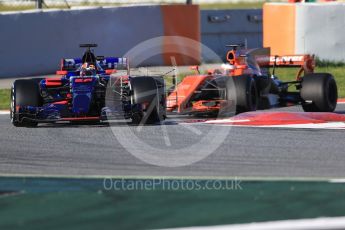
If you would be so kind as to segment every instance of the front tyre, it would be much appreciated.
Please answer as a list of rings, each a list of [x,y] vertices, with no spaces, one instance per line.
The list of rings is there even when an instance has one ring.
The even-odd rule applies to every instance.
[[[249,75],[243,75],[239,76],[235,76],[231,78],[228,79],[226,90],[227,90],[227,100],[231,100],[236,102],[236,112],[237,114],[256,110],[258,105],[258,94],[256,85],[255,81],[253,77]]]
[[[301,87],[300,95],[303,100],[302,105],[304,112],[333,112],[336,108],[338,96],[337,90],[337,86],[333,76],[327,73],[315,73],[309,74],[304,76],[302,80]]]
[[[137,106],[139,109],[133,112],[132,119],[133,124],[151,124],[159,122],[165,119],[165,98],[164,87],[164,83],[162,87],[159,81],[152,77],[133,77],[130,81],[132,93],[131,95],[133,104]]]
[[[25,106],[31,106],[36,107],[40,106],[41,99],[37,82],[31,80],[16,80],[13,84],[11,91],[11,103],[10,114],[11,122],[14,126],[19,127],[33,127],[37,126],[37,122],[31,120],[23,115],[18,113],[18,108]]]

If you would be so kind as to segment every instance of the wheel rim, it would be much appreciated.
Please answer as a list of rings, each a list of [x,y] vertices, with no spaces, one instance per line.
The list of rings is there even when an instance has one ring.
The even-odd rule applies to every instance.
[[[11,101],[10,114],[10,118],[12,123],[14,123],[15,111],[15,100],[14,87],[12,87],[11,94]]]

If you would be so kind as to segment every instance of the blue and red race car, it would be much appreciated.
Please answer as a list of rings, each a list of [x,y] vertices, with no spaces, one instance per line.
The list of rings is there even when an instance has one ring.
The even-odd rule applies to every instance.
[[[17,80],[13,83],[11,97],[11,121],[14,126],[37,126],[37,123],[66,121],[75,122],[98,122],[115,118],[132,119],[132,123],[147,123],[156,122],[165,119],[165,105],[166,101],[165,96],[164,81],[162,77],[139,76],[131,76],[129,72],[128,58],[105,57],[95,56],[91,48],[98,46],[95,44],[83,44],[79,46],[87,49],[82,58],[66,59],[62,59],[61,64],[61,69],[56,73],[63,76],[57,78],[25,79]],[[124,74],[116,76],[111,75],[118,70],[124,70],[128,70]]]

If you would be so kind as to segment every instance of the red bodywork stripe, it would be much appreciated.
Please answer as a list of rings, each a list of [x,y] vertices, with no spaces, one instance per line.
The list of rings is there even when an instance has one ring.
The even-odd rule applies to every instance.
[[[49,87],[53,87],[62,86],[61,78],[47,78],[45,79],[46,83],[46,86]]]
[[[62,70],[56,71],[56,74],[59,75],[64,75],[68,74],[68,71]]]
[[[115,69],[106,69],[105,72],[107,74],[112,74],[117,72],[117,70]]]
[[[92,78],[79,78],[74,80],[76,81],[74,82],[79,83],[83,83],[92,82]]]
[[[62,100],[64,101],[60,101],[52,103],[53,104],[60,104],[61,105],[68,104],[68,101],[66,100]]]

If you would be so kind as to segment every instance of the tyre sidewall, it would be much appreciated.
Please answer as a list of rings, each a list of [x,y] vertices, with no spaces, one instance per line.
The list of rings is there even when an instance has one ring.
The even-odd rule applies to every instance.
[[[28,79],[24,80],[17,80],[13,83],[11,95],[11,121],[13,125],[18,126],[36,126],[38,122],[28,120],[18,114],[17,107],[20,106],[30,106],[37,107],[41,106],[42,101],[41,98],[39,91],[39,87],[37,82],[31,79]]]
[[[237,113],[247,112],[250,111],[254,111],[257,109],[258,99],[257,90],[255,81],[253,77],[249,75],[243,75],[239,76],[233,77],[234,85],[235,85],[236,97],[236,107]],[[233,93],[230,94],[233,95]]]
[[[138,124],[144,119],[145,123],[149,124],[159,122],[163,120],[165,114],[163,111],[164,107],[160,102],[160,91],[154,78],[145,76],[146,77],[137,76],[139,77],[133,77],[131,80],[132,96],[132,100],[133,104],[139,104],[148,103],[150,107],[154,103],[151,113],[149,114],[145,111],[137,111],[134,115],[133,113],[132,119],[133,123]]]
[[[316,73],[304,76],[302,81],[301,98],[305,101],[312,101],[312,103],[301,102],[305,111],[312,112],[332,112],[335,110],[337,102],[337,88],[335,80],[331,74],[323,73]]]

